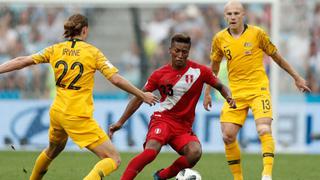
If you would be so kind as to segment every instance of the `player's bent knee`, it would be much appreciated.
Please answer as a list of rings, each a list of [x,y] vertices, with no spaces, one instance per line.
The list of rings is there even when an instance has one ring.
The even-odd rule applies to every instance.
[[[196,148],[189,150],[189,151],[188,155],[192,157],[195,157],[195,159],[200,158],[202,153],[202,152],[200,148]]]
[[[195,164],[200,159],[202,154],[202,150],[200,145],[191,145],[193,146],[188,146],[185,155],[189,161],[190,162],[193,164]]]
[[[225,144],[230,144],[236,141],[236,136],[234,136],[230,134],[223,134],[223,140]]]
[[[259,136],[262,136],[266,134],[271,134],[272,132],[271,131],[271,127],[267,126],[263,126],[265,127],[258,128],[258,131],[257,129]]]

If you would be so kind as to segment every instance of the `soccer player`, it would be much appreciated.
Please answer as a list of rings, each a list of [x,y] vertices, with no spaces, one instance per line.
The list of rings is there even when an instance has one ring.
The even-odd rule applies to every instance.
[[[50,110],[49,146],[39,155],[36,161],[31,175],[29,180],[37,180],[42,179],[43,175],[47,172],[49,166],[53,159],[57,157],[64,148],[69,137],[81,148],[85,147],[94,153],[101,159],[84,179],[87,180],[98,180],[116,170],[120,164],[120,156],[107,135],[93,118],[93,96],[94,74],[97,69],[114,85],[136,96],[140,100],[152,105],[158,101],[157,97],[149,92],[144,92],[138,89],[117,73],[118,69],[112,65],[99,49],[85,42],[89,32],[87,18],[80,14],[74,14],[68,18],[64,25],[64,37],[69,40],[49,46],[39,53],[28,56],[18,57],[0,65],[0,74],[11,71],[21,69],[28,66],[41,63],[50,63],[53,69],[56,81],[56,96]]]
[[[257,132],[261,142],[263,158],[263,165],[262,180],[272,180],[272,171],[274,156],[274,142],[271,129],[272,117],[272,107],[269,89],[269,81],[263,65],[263,54],[265,53],[273,58],[273,60],[293,78],[298,89],[304,92],[309,92],[310,90],[307,86],[305,81],[286,61],[279,53],[277,49],[270,40],[268,35],[260,28],[252,25],[244,24],[245,11],[242,5],[239,1],[232,0],[227,3],[224,8],[224,15],[229,27],[217,33],[212,39],[211,64],[212,70],[215,75],[219,73],[219,68],[222,58],[225,57],[227,61],[228,75],[230,84],[230,88],[234,98],[237,103],[237,108],[233,109],[224,104],[220,118],[226,157],[227,161],[235,180],[242,180],[243,178],[241,167],[239,144],[236,140],[237,135],[240,129],[243,125],[247,116],[248,109],[251,108],[254,116]],[[207,111],[211,105],[210,87],[207,86],[205,94],[204,106]]]
[[[197,137],[192,131],[192,126],[194,119],[196,105],[201,94],[204,83],[209,84],[220,92],[232,109],[236,107],[235,101],[231,97],[229,89],[220,82],[212,73],[210,69],[193,61],[188,59],[189,52],[191,45],[191,40],[189,36],[182,34],[175,34],[171,39],[171,46],[169,50],[171,57],[171,62],[163,66],[152,73],[144,87],[144,91],[152,92],[158,90],[161,96],[159,109],[153,113],[144,145],[144,151],[131,160],[121,178],[121,180],[133,180],[139,172],[148,164],[154,160],[160,151],[162,146],[168,144],[177,152],[181,155],[172,165],[164,169],[157,171],[154,175],[154,179],[169,179],[177,174],[181,170],[185,168],[191,168],[197,163],[201,156],[202,152],[200,143]],[[121,128],[128,119],[140,106],[142,102],[140,98],[133,97],[127,106],[124,112],[118,121],[109,127],[109,134],[111,138],[113,133]]]

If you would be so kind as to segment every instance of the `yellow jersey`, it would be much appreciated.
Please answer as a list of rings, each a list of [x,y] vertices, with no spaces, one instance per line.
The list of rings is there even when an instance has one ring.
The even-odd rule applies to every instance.
[[[67,41],[55,44],[46,48],[38,53],[31,55],[36,64],[41,63],[50,63],[54,73],[56,85],[56,96],[51,108],[63,113],[71,115],[87,117],[91,117],[94,109],[93,100],[94,74],[97,69],[108,79],[114,74],[118,72],[117,68],[111,64],[101,51],[92,45],[77,39],[72,39]]]
[[[213,37],[210,57],[212,61],[221,62],[222,58],[225,57],[227,62],[228,77],[231,91],[234,98],[239,98],[247,96],[265,92],[269,93],[269,81],[266,73],[264,68],[263,59],[264,52],[269,56],[274,54],[278,49],[273,45],[265,31],[258,27],[250,25],[245,25],[245,29],[239,38],[234,38],[229,32],[227,28],[219,32]]]

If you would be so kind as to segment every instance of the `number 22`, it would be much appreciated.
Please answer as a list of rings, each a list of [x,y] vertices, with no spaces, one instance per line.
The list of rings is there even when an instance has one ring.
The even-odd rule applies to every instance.
[[[79,66],[79,73],[73,80],[69,85],[67,88],[69,89],[78,90],[82,88],[78,86],[75,86],[75,83],[80,79],[82,75],[84,70],[83,66],[84,65],[79,62],[74,62],[71,66],[71,70],[73,70],[77,67],[75,66]],[[57,68],[61,65],[63,65],[63,70],[62,74],[58,77],[56,84],[58,86],[64,88],[66,87],[66,85],[61,83],[62,79],[64,78],[67,73],[68,69],[68,65],[64,60],[60,60],[55,64],[55,68]]]

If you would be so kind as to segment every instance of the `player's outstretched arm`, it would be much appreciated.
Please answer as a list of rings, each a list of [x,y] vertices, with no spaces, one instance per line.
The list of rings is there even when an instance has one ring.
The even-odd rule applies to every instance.
[[[311,89],[307,86],[307,82],[302,78],[290,64],[277,52],[271,56],[274,61],[283,69],[295,80],[295,84],[298,89],[303,92],[311,92]]]
[[[212,106],[211,88],[211,86],[207,84],[205,87],[205,93],[203,103],[203,107],[204,105],[205,110],[210,111],[210,109]],[[211,64],[211,69],[215,76],[216,75],[219,73],[220,66],[220,62],[214,61]]]
[[[150,92],[144,92],[140,90],[133,85],[128,81],[120,75],[117,73],[113,75],[112,75],[110,79],[109,79],[113,84],[121,89],[138,97],[142,99],[142,101],[143,101],[151,106],[156,104],[159,100],[157,96],[156,96]]]
[[[139,97],[134,96],[129,102],[125,110],[119,120],[115,123],[111,125],[110,124],[108,135],[109,133],[109,137],[112,138],[113,134],[122,127],[125,122],[131,117],[131,115],[135,113],[137,109],[141,106],[142,102],[143,102],[142,99],[138,98]]]
[[[13,71],[16,70],[18,70],[31,65],[35,64],[31,56],[21,56],[8,61],[0,65],[0,74]]]
[[[221,95],[225,98],[230,107],[231,108],[235,109],[236,107],[236,103],[234,99],[232,97],[231,92],[227,86],[223,85],[220,81],[219,79],[216,84],[213,87],[219,91]]]

